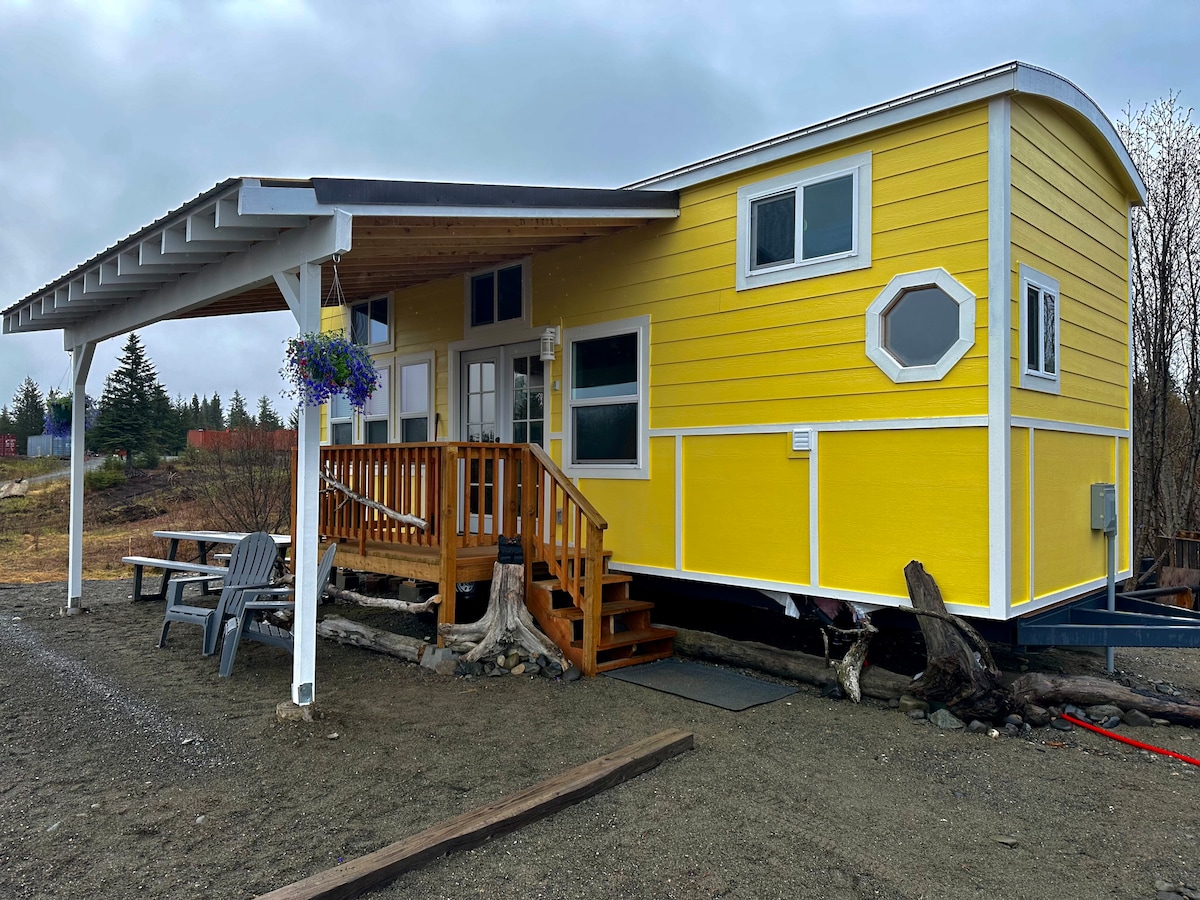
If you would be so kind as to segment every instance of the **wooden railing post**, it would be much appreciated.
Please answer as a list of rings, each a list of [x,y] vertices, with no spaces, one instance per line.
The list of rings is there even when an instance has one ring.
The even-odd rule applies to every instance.
[[[584,595],[583,656],[583,673],[589,677],[597,674],[597,656],[600,637],[601,615],[603,596],[603,531],[585,520],[587,548]],[[580,540],[582,536],[577,534],[576,541]]]
[[[526,597],[529,597],[532,586],[532,575],[535,558],[535,538],[538,521],[537,510],[537,483],[540,478],[540,472],[528,447],[524,447],[519,456],[520,495],[519,500],[520,533],[525,571],[525,581]]]
[[[439,623],[455,623],[457,534],[458,468],[458,447],[451,445],[439,449],[441,476],[441,492],[438,524],[440,552],[439,581],[439,593],[441,597],[439,608]],[[439,646],[443,640],[439,635]]]

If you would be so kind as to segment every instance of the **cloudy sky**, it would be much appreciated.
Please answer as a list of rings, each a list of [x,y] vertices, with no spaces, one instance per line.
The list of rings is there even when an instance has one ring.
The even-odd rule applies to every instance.
[[[226,177],[319,175],[612,187],[1016,58],[1048,68],[1074,81],[1113,117],[1177,90],[1184,106],[1200,105],[1200,4],[1191,0],[986,0],[795,0],[791,2],[692,0],[325,2],[298,0],[0,0],[0,309],[8,307],[99,251]],[[285,313],[154,325],[140,333],[170,394],[269,395],[281,410],[279,364],[294,320]],[[7,403],[27,374],[45,389],[69,387],[69,364],[59,334],[0,336],[0,403]],[[101,344],[87,386],[98,397],[124,341]]]

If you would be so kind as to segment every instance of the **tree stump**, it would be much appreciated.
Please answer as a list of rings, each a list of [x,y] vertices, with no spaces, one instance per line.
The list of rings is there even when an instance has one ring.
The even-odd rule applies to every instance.
[[[914,692],[930,701],[943,704],[961,718],[995,722],[1016,709],[1019,704],[1004,683],[987,644],[971,625],[947,612],[937,584],[918,561],[913,560],[904,569],[910,599],[926,644],[927,662],[923,677],[916,683]]]
[[[483,618],[474,623],[464,624],[443,623],[437,627],[439,633],[451,649],[470,648],[463,658],[469,662],[478,661],[488,656],[506,652],[514,646],[524,650],[532,657],[544,655],[558,663],[565,669],[568,664],[557,647],[538,630],[524,602],[525,565],[496,562],[494,568],[487,610]]]

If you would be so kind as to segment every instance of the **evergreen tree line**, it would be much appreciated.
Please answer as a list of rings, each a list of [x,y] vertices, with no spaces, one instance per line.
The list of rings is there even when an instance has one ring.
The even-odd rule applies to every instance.
[[[260,397],[254,415],[249,411],[245,398],[235,389],[226,410],[217,392],[210,397],[193,394],[190,401],[179,395],[171,401],[136,333],[131,333],[115,368],[107,378],[96,411],[94,424],[86,436],[87,450],[110,453],[125,451],[128,465],[133,466],[136,454],[143,457],[142,463],[152,463],[155,456],[179,454],[185,448],[187,430],[258,429],[268,431],[284,427],[268,396]],[[35,381],[28,376],[14,394],[11,405],[0,407],[0,434],[14,434],[17,438],[17,453],[26,455],[29,437],[43,434],[51,403],[63,396],[53,389],[45,396]],[[294,410],[288,424],[294,428]]]

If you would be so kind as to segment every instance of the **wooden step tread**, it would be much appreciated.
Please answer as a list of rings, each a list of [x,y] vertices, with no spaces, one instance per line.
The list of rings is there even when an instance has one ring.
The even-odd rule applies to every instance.
[[[553,578],[533,580],[531,583],[534,587],[553,592],[563,590],[558,579]],[[619,573],[607,573],[602,576],[602,585],[628,583],[632,582],[632,576]],[[581,587],[585,581],[581,579]]]
[[[610,635],[603,635],[597,647],[599,651],[642,643],[672,639],[677,633],[674,629],[658,626],[653,626],[647,629],[632,631],[625,631]],[[580,641],[572,641],[571,646],[581,650],[584,642]]]
[[[627,599],[604,602],[601,607],[601,616],[616,615],[653,609],[654,604],[650,602]],[[583,618],[583,609],[573,606],[548,610],[550,616],[572,620],[579,620]]]

